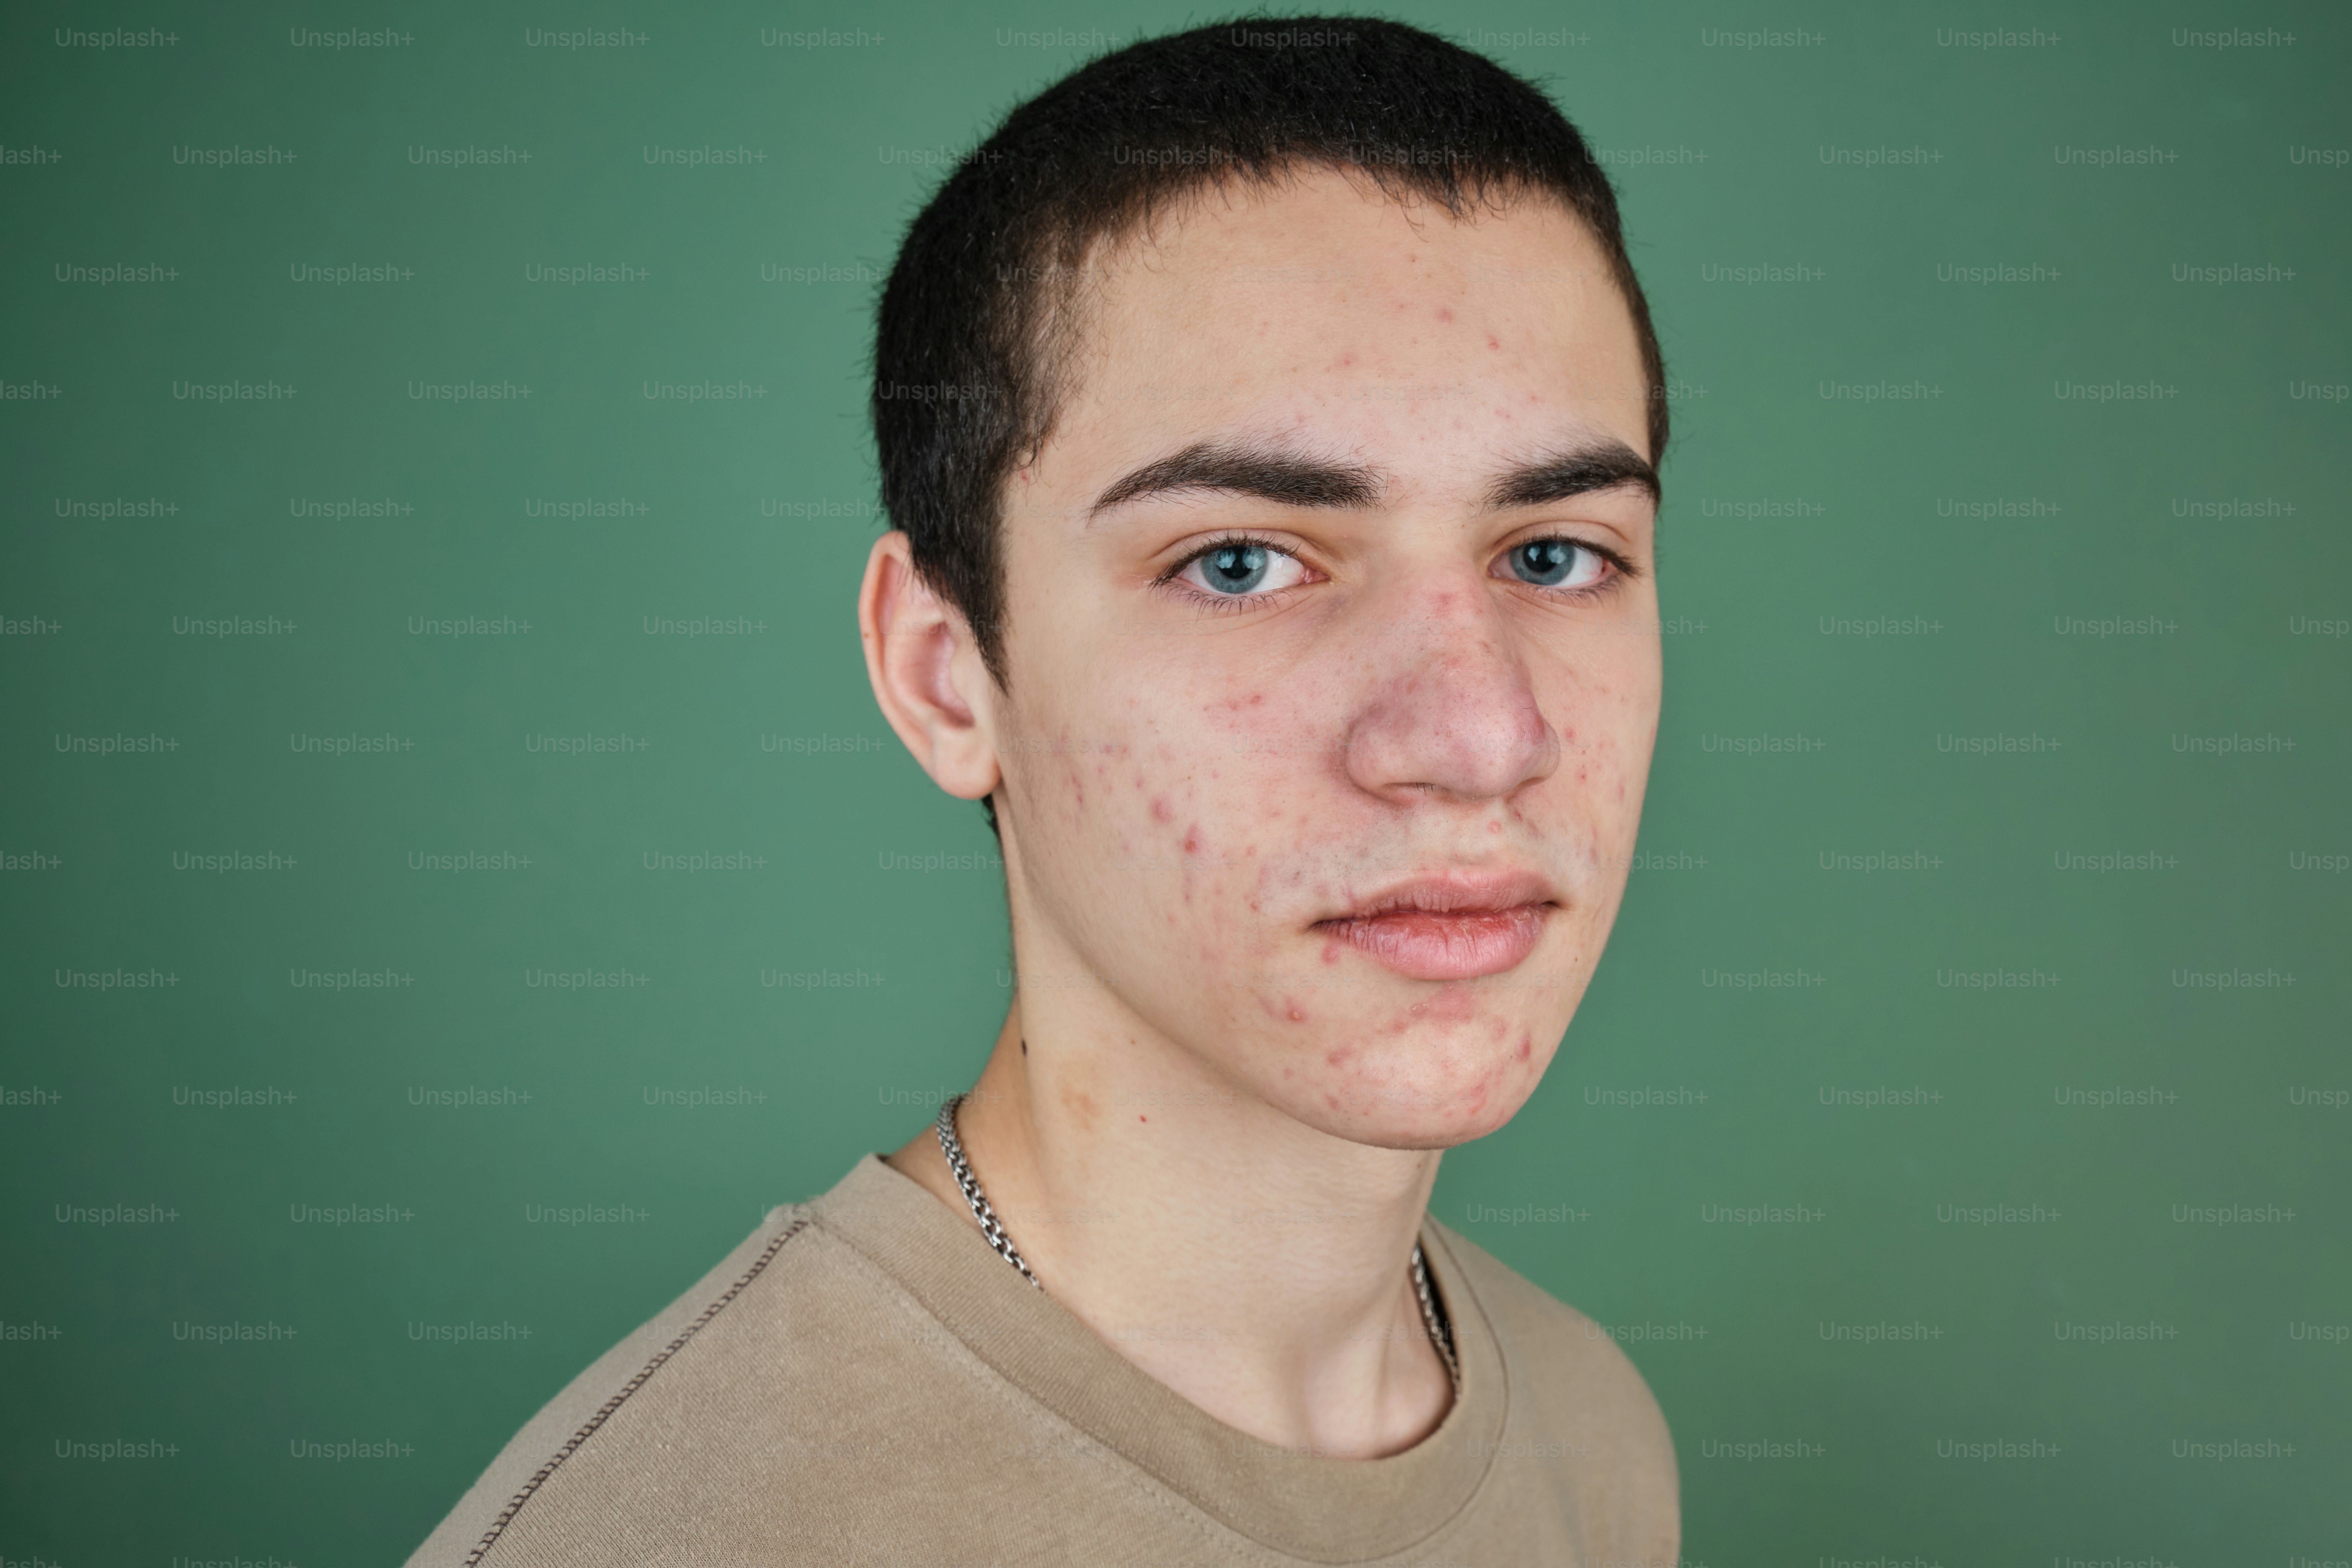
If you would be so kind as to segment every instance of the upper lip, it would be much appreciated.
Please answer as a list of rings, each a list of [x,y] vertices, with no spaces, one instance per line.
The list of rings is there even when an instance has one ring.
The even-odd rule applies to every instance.
[[[1528,870],[1454,870],[1405,879],[1359,899],[1347,911],[1327,918],[1331,921],[1366,919],[1399,912],[1454,914],[1495,913],[1528,905],[1556,902],[1556,896],[1549,881]]]

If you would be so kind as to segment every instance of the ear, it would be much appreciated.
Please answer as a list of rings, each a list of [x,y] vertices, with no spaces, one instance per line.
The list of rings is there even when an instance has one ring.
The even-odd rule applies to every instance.
[[[858,599],[858,616],[870,682],[885,717],[915,758],[945,792],[963,799],[990,796],[1001,780],[991,702],[995,691],[973,635],[961,613],[937,595],[914,569],[908,535],[893,531],[875,542]]]

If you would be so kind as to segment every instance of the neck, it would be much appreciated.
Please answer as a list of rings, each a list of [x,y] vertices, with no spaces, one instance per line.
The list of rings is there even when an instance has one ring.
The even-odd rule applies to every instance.
[[[1451,1379],[1425,1329],[1408,1265],[1438,1165],[1436,1152],[1377,1149],[1329,1137],[1245,1096],[1181,1050],[1088,1020],[1048,994],[1015,1000],[988,1065],[958,1114],[959,1138],[992,1208],[1046,1291],[1143,1371],[1229,1426],[1272,1444],[1343,1459],[1378,1457],[1411,1447],[1437,1426],[1452,1402]],[[934,1136],[928,1130],[889,1160],[975,1225]]]

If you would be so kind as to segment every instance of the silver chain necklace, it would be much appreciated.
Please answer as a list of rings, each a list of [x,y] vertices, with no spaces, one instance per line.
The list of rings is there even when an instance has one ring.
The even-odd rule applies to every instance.
[[[1019,1251],[980,1186],[957,1132],[957,1110],[965,1096],[957,1094],[943,1104],[935,1126],[938,1140],[960,1188],[991,1247],[1034,1287],[1042,1290],[1042,1284]],[[1419,1244],[1415,1242],[1411,1254],[1412,1278],[1421,1314],[1430,1339],[1444,1362],[1457,1394],[1462,1378],[1448,1327],[1440,1317]]]

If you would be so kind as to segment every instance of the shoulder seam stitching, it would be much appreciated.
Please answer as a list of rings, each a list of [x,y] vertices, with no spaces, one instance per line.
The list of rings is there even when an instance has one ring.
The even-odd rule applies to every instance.
[[[646,1382],[761,1274],[785,1243],[812,1224],[805,1214],[771,1241],[748,1270],[614,1394],[530,1477],[495,1519],[482,1539],[463,1561],[464,1568],[476,1568],[524,1506],[562,1463],[583,1446]]]

